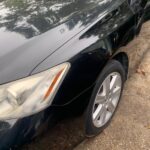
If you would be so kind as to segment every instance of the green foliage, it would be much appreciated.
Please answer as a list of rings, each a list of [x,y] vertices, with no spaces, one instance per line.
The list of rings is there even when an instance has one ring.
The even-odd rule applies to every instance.
[[[6,6],[6,7],[20,9],[18,8],[23,8],[27,6],[27,0],[5,0],[4,2]]]

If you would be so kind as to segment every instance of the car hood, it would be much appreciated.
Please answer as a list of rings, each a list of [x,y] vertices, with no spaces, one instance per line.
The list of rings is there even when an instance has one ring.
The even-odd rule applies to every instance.
[[[4,28],[5,30],[10,32],[14,32],[21,35],[22,36],[27,39],[37,36],[55,27],[80,14],[81,19],[82,17],[86,17],[90,16],[89,11],[96,8],[102,9],[105,9],[105,6],[109,4],[113,1],[116,1],[114,0],[1,0],[0,3],[0,28]]]
[[[30,0],[26,1],[20,0],[21,1],[11,0],[1,0],[0,5],[0,68],[0,84],[1,84],[15,80],[28,76],[32,71],[36,67],[44,60],[72,38],[84,29],[96,19],[101,13],[105,11],[105,7],[110,4],[114,0],[93,0],[95,1],[87,0],[79,0],[75,1],[65,0],[59,2],[59,0],[47,1],[49,0]]]

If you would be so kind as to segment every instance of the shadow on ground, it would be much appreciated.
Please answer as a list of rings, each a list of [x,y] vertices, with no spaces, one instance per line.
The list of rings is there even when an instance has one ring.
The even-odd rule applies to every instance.
[[[51,150],[69,150],[75,147],[85,139],[85,137],[83,132],[81,129],[81,118],[70,118],[72,119],[67,119],[60,122],[53,128],[50,130],[45,134],[41,137],[37,139],[30,144],[26,145],[21,149],[23,150],[44,150],[42,149]]]

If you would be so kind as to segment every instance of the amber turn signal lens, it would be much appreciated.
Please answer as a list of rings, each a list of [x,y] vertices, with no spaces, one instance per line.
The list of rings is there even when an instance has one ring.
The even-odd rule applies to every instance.
[[[47,92],[44,97],[44,100],[46,100],[51,93],[55,85],[62,73],[63,73],[64,69],[62,69],[62,70],[58,72],[58,73],[55,77]]]

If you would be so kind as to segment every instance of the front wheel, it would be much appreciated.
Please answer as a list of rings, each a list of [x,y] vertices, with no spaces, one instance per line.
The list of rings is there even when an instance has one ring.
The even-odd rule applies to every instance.
[[[111,60],[102,71],[100,75],[99,76],[93,91],[89,104],[85,113],[85,125],[86,135],[88,136],[92,136],[96,135],[104,129],[110,122],[116,110],[121,97],[125,80],[126,74],[125,76],[125,71],[121,63],[115,60]]]

